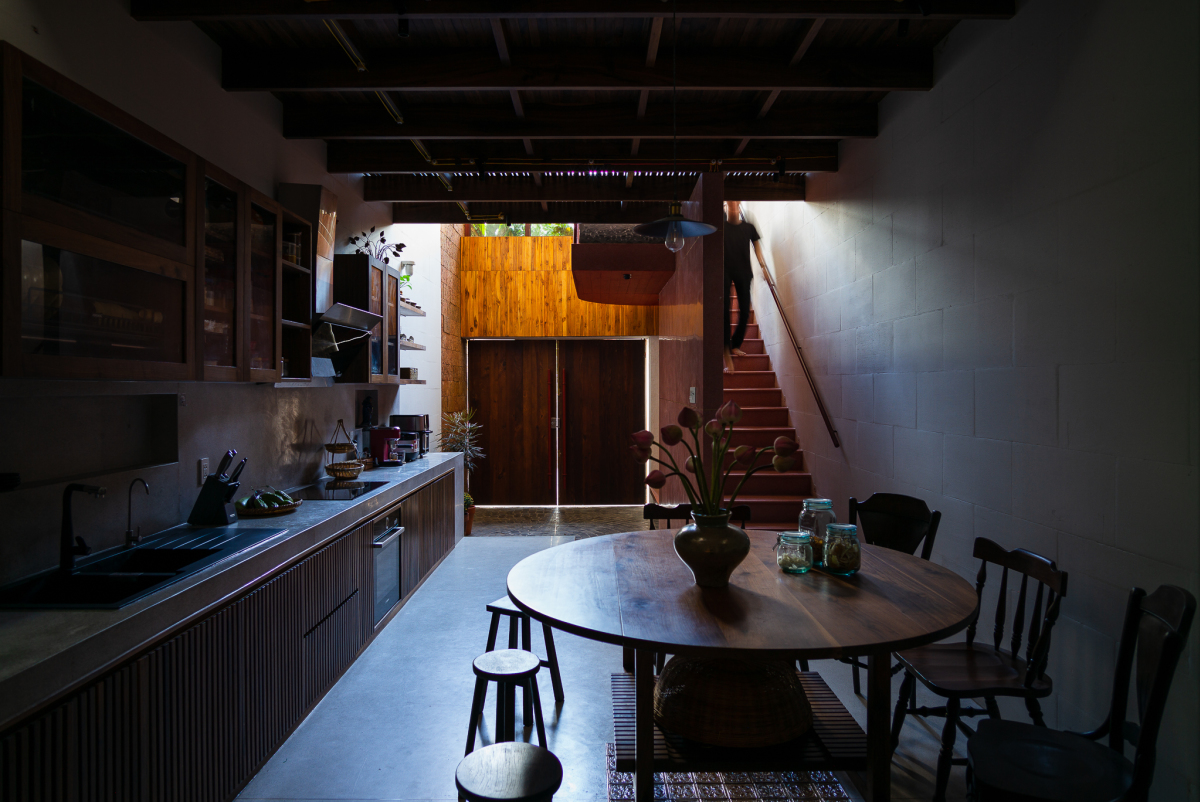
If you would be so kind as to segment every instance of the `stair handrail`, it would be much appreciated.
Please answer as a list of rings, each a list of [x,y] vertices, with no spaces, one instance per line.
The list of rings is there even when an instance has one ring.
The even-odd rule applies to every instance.
[[[800,345],[789,322],[774,282],[768,269],[763,264],[762,271],[778,310],[780,317],[788,334],[817,405],[822,418],[835,448],[841,448],[840,438],[821,396],[819,389],[812,376],[807,365]]]

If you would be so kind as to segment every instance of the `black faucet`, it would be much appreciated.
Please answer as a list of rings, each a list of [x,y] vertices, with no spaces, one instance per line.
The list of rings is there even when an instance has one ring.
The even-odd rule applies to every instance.
[[[132,523],[132,493],[133,489],[139,481],[144,487],[148,496],[150,492],[148,485],[143,478],[138,477],[131,481],[128,492],[128,506],[127,529],[125,533],[125,543],[127,547],[131,547],[141,542],[140,531],[140,525],[135,535]]]
[[[90,554],[90,549],[82,539],[74,536],[71,508],[71,496],[74,491],[84,492],[96,497],[103,497],[106,493],[106,488],[72,483],[67,485],[64,491],[60,551],[60,572],[67,574],[73,573],[75,556]]]

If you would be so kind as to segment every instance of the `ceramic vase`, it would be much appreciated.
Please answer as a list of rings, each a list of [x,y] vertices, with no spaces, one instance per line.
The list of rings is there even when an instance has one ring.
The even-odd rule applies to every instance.
[[[727,586],[731,574],[748,554],[750,549],[750,539],[743,530],[730,524],[728,510],[715,515],[692,514],[692,522],[681,528],[675,535],[674,544],[677,554],[693,573],[696,585],[708,588],[721,588]]]

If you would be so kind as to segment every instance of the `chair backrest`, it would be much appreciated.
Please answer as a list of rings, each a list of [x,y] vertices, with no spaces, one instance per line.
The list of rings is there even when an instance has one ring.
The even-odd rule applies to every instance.
[[[941,516],[940,511],[931,511],[923,500],[906,495],[887,493],[874,493],[866,501],[860,502],[852,496],[849,501],[849,524],[857,524],[861,518],[860,531],[867,543],[914,555],[918,546],[924,540],[921,557],[928,560],[931,554]]]
[[[1134,780],[1127,798],[1146,798],[1152,780],[1156,755],[1156,742],[1174,673],[1183,650],[1196,608],[1196,600],[1190,592],[1176,586],[1164,585],[1148,596],[1141,588],[1133,588],[1129,597],[1118,654],[1108,726],[1109,746],[1122,753],[1126,741],[1135,747]],[[1128,699],[1136,652],[1136,674],[1133,678],[1136,695],[1137,722],[1127,721]]]
[[[687,521],[691,515],[692,505],[688,504],[681,504],[669,507],[652,503],[644,505],[643,520],[650,520],[650,529],[655,529],[655,520],[667,520],[667,526],[671,527],[671,520],[680,520]],[[751,519],[751,513],[748,505],[737,505],[730,511],[731,519],[737,522],[743,527]]]
[[[1022,576],[1014,617],[1009,651],[1014,658],[1020,658],[1019,651],[1022,643],[1026,602],[1030,577],[1034,580],[1036,587],[1024,659],[1026,664],[1024,682],[1027,687],[1044,676],[1050,645],[1051,631],[1058,617],[1062,598],[1066,595],[1068,575],[1047,558],[1023,549],[1007,551],[993,541],[980,537],[974,542],[974,557],[981,560],[976,587],[977,595],[982,603],[988,562],[1000,566],[1002,570],[993,634],[993,647],[1000,651],[1006,624],[1009,572],[1014,572]],[[967,628],[967,643],[974,643],[978,617]]]

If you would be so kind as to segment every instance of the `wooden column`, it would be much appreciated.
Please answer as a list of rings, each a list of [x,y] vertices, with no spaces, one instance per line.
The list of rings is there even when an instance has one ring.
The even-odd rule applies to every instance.
[[[653,764],[654,747],[653,699],[655,683],[654,668],[655,652],[647,649],[637,649],[635,660],[635,775],[634,782],[636,802],[652,802],[653,798],[654,768]]]
[[[867,696],[867,798],[872,802],[890,802],[890,779],[891,759],[890,736],[890,691],[891,687],[890,653],[873,654],[868,657]]]

